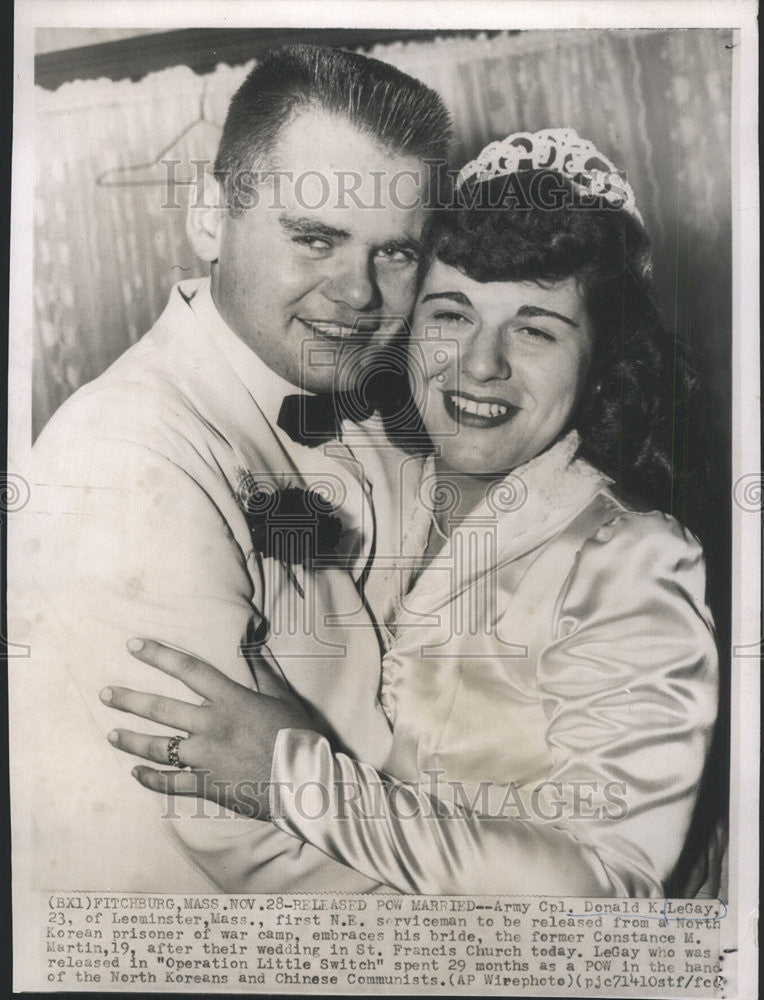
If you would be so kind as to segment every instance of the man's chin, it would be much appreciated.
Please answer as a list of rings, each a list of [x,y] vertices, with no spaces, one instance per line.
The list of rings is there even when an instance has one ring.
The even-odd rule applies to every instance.
[[[303,379],[300,384],[300,388],[306,392],[319,395],[330,393],[335,393],[340,391],[332,379],[325,381],[317,379]]]

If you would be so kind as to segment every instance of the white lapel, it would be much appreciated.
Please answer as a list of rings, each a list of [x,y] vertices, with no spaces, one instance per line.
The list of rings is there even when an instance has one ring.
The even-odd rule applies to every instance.
[[[243,553],[250,553],[252,546],[246,521],[235,499],[241,470],[247,470],[257,477],[291,480],[291,485],[306,486],[302,471],[250,393],[192,312],[178,295],[154,327],[153,337],[173,375],[173,379],[194,408],[205,432],[195,446],[205,449],[205,461],[218,474],[209,476],[209,487]],[[363,759],[381,765],[391,739],[385,717],[375,702],[379,684],[379,647],[370,619],[365,615],[362,628],[345,632],[340,628],[326,636],[318,657],[306,656],[309,636],[281,636],[280,667],[294,688],[330,723],[341,743]],[[330,570],[322,574],[321,585],[310,588],[316,607],[310,610],[319,622],[360,605],[353,581],[347,572]],[[261,576],[259,562],[253,555],[247,561],[254,579]],[[294,569],[305,594],[309,593],[301,567]]]

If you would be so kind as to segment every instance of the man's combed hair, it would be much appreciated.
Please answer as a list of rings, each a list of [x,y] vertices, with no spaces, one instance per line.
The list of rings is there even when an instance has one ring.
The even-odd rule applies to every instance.
[[[559,173],[535,169],[467,187],[460,195],[461,208],[442,212],[432,219],[427,237],[430,259],[436,258],[480,282],[531,281],[543,284],[572,277],[580,288],[595,335],[589,379],[572,423],[582,437],[581,454],[620,484],[623,489],[666,510],[676,509],[686,485],[680,459],[683,432],[679,422],[692,384],[679,346],[666,333],[651,276],[651,251],[646,231],[631,215],[598,198],[580,194]]]
[[[341,117],[386,149],[395,153],[432,161],[445,161],[450,137],[450,119],[442,99],[430,88],[387,63],[343,50],[309,45],[292,45],[275,50],[254,68],[231,100],[215,164],[215,176],[223,186],[229,207],[234,214],[239,208],[236,195],[243,175],[267,167],[282,129],[299,113],[311,109],[321,109]]]

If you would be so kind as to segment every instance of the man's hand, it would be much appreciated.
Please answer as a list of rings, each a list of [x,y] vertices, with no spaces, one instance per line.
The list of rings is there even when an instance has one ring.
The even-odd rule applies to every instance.
[[[205,699],[203,704],[197,705],[114,686],[101,691],[101,700],[111,707],[179,730],[178,737],[152,736],[118,728],[109,733],[109,741],[118,749],[176,769],[163,772],[141,764],[132,773],[142,785],[157,792],[207,798],[252,818],[268,819],[270,815],[268,793],[274,747],[279,730],[287,728],[316,729],[303,707],[293,696],[273,697],[255,692],[232,680],[207,663],[151,640],[131,639],[127,647],[136,658],[176,678]]]

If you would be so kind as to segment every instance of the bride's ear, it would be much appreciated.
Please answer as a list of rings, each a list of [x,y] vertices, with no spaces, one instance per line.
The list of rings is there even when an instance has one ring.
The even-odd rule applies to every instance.
[[[197,256],[208,263],[218,259],[225,211],[223,192],[219,183],[211,173],[204,171],[201,189],[198,185],[189,201],[186,222],[186,233],[192,247]]]

